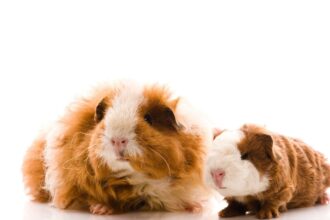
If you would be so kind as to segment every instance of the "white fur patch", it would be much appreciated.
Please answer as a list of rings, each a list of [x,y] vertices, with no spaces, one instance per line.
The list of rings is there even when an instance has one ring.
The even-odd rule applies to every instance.
[[[117,160],[114,149],[110,141],[112,137],[121,138],[127,138],[128,142],[127,146],[125,150],[127,155],[132,156],[136,156],[142,154],[142,152],[135,139],[136,136],[135,131],[137,120],[137,114],[138,108],[143,101],[144,98],[143,93],[143,88],[136,84],[132,83],[126,83],[124,84],[120,84],[117,89],[117,94],[112,101],[112,106],[108,110],[105,117],[105,131],[103,143],[103,147],[100,153],[100,155],[107,163],[113,170],[132,170],[132,169],[128,162],[122,161]]]
[[[204,113],[200,111],[190,104],[189,101],[183,98],[180,98],[175,111],[175,116],[178,123],[182,125],[184,129],[183,130],[184,133],[192,134],[198,136],[202,138],[202,144],[204,148],[205,146],[205,150],[206,152],[211,145],[212,145],[213,135],[213,129]]]
[[[59,153],[61,153],[59,148],[60,144],[63,138],[63,134],[65,133],[65,126],[59,122],[56,122],[53,127],[53,128],[49,130],[49,132],[46,137],[46,143],[44,151],[44,155],[46,171],[45,176],[45,189],[47,189],[53,197],[55,195],[56,189],[61,184],[60,179],[58,173],[58,166],[56,158]]]
[[[234,131],[225,131],[219,136],[214,140],[213,146],[209,153],[207,163],[206,176],[206,180],[212,187],[216,188],[219,193],[224,196],[240,196],[253,195],[264,191],[268,188],[269,182],[268,178],[264,176],[262,178],[258,171],[255,167],[250,161],[246,160],[242,160],[240,152],[237,147],[238,142],[244,137],[244,133],[238,129]],[[211,170],[215,170],[216,169],[221,169],[225,171],[225,175],[223,181],[223,189],[219,189],[215,184],[210,174]]]

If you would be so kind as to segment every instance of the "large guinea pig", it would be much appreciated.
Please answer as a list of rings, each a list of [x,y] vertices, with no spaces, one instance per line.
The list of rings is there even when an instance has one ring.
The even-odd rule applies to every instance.
[[[188,112],[179,99],[172,99],[170,93],[166,88],[157,85],[147,86],[142,86],[129,82],[123,82],[99,88],[88,98],[81,99],[74,103],[51,129],[38,137],[31,148],[27,151],[23,165],[23,173],[25,185],[33,199],[40,202],[51,202],[56,207],[64,209],[87,209],[96,214],[105,214],[120,213],[135,210],[199,211],[201,207],[201,200],[204,193],[203,180],[204,149],[207,144],[212,141],[212,132]]]
[[[312,206],[317,203],[325,204],[329,202],[326,192],[326,188],[330,186],[330,167],[323,155],[315,151],[300,140],[294,139],[270,132],[261,127],[253,125],[246,125],[238,130],[225,130],[216,138],[207,161],[207,171],[206,173],[209,184],[215,188],[220,194],[224,196],[229,205],[218,214],[222,217],[229,217],[243,215],[247,212],[255,213],[258,219],[271,218],[279,216],[279,212],[283,212],[288,208],[292,208]]]

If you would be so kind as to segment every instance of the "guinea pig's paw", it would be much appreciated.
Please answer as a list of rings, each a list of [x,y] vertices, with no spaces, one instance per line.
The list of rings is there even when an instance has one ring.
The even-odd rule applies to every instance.
[[[318,202],[323,205],[329,204],[330,200],[330,198],[328,194],[326,193],[324,193],[321,197],[320,195]]]
[[[114,210],[110,207],[106,205],[100,204],[92,204],[94,205],[90,205],[89,210],[92,214],[103,215],[109,215],[113,214]]]
[[[260,210],[259,210],[256,215],[257,218],[260,219],[269,219],[279,217],[279,212],[278,208],[265,208]]]
[[[238,216],[245,215],[246,211],[246,209],[242,206],[240,204],[236,203],[230,204],[229,202],[229,205],[224,209],[219,212],[218,215],[223,218],[229,217],[233,217]]]
[[[282,212],[286,212],[287,210],[287,206],[286,205],[282,205],[279,207],[279,211]]]
[[[72,203],[72,199],[69,199],[66,197],[55,196],[53,200],[53,205],[58,208],[63,209],[67,209],[70,205]]]
[[[197,203],[193,204],[192,204],[185,206],[185,210],[192,213],[198,213],[202,212],[202,208],[203,209],[201,204]]]

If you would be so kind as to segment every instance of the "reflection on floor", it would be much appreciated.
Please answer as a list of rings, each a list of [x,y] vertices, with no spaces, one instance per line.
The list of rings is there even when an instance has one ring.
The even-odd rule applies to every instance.
[[[43,219],[52,220],[73,220],[77,219],[82,220],[111,220],[142,219],[146,220],[150,219],[177,220],[183,220],[187,219],[194,220],[213,220],[219,219],[217,213],[219,209],[225,207],[226,205],[224,202],[218,203],[211,208],[206,208],[203,212],[198,214],[184,213],[149,212],[147,214],[146,212],[132,213],[119,215],[107,216],[102,216],[92,215],[88,213],[81,212],[75,211],[70,211],[60,210],[52,207],[48,204],[41,204],[30,202],[26,202],[23,207],[23,220],[45,220]],[[291,219],[326,220],[330,220],[330,205],[325,206],[319,206],[308,208],[291,210],[281,215],[280,219],[290,220]],[[230,218],[230,220],[243,219],[255,219],[255,216],[244,216],[246,217]]]

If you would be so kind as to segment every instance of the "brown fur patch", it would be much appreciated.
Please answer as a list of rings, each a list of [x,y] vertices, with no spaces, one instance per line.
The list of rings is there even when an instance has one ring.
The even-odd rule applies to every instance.
[[[166,176],[170,176],[174,179],[186,179],[192,172],[201,178],[203,155],[204,153],[201,147],[201,137],[186,133],[178,127],[174,114],[169,116],[167,110],[173,111],[178,101],[175,101],[174,106],[169,93],[163,88],[153,87],[145,89],[145,96],[149,99],[141,107],[139,112],[141,120],[139,120],[136,128],[137,140],[140,146],[142,146],[145,154],[144,162],[148,168],[143,168],[147,170],[149,175],[155,178],[161,178]],[[158,111],[155,115],[154,121],[160,120],[154,124],[149,124],[143,120],[143,115]],[[188,178],[191,180],[190,184],[200,183],[201,179]],[[140,159],[137,164],[131,164],[137,169],[142,166]]]
[[[257,169],[262,175],[266,174],[271,167],[276,163],[275,156],[273,152],[273,140],[271,136],[266,133],[256,133],[252,131],[242,129],[246,137],[238,144],[238,149],[240,150],[242,157],[252,162]]]

